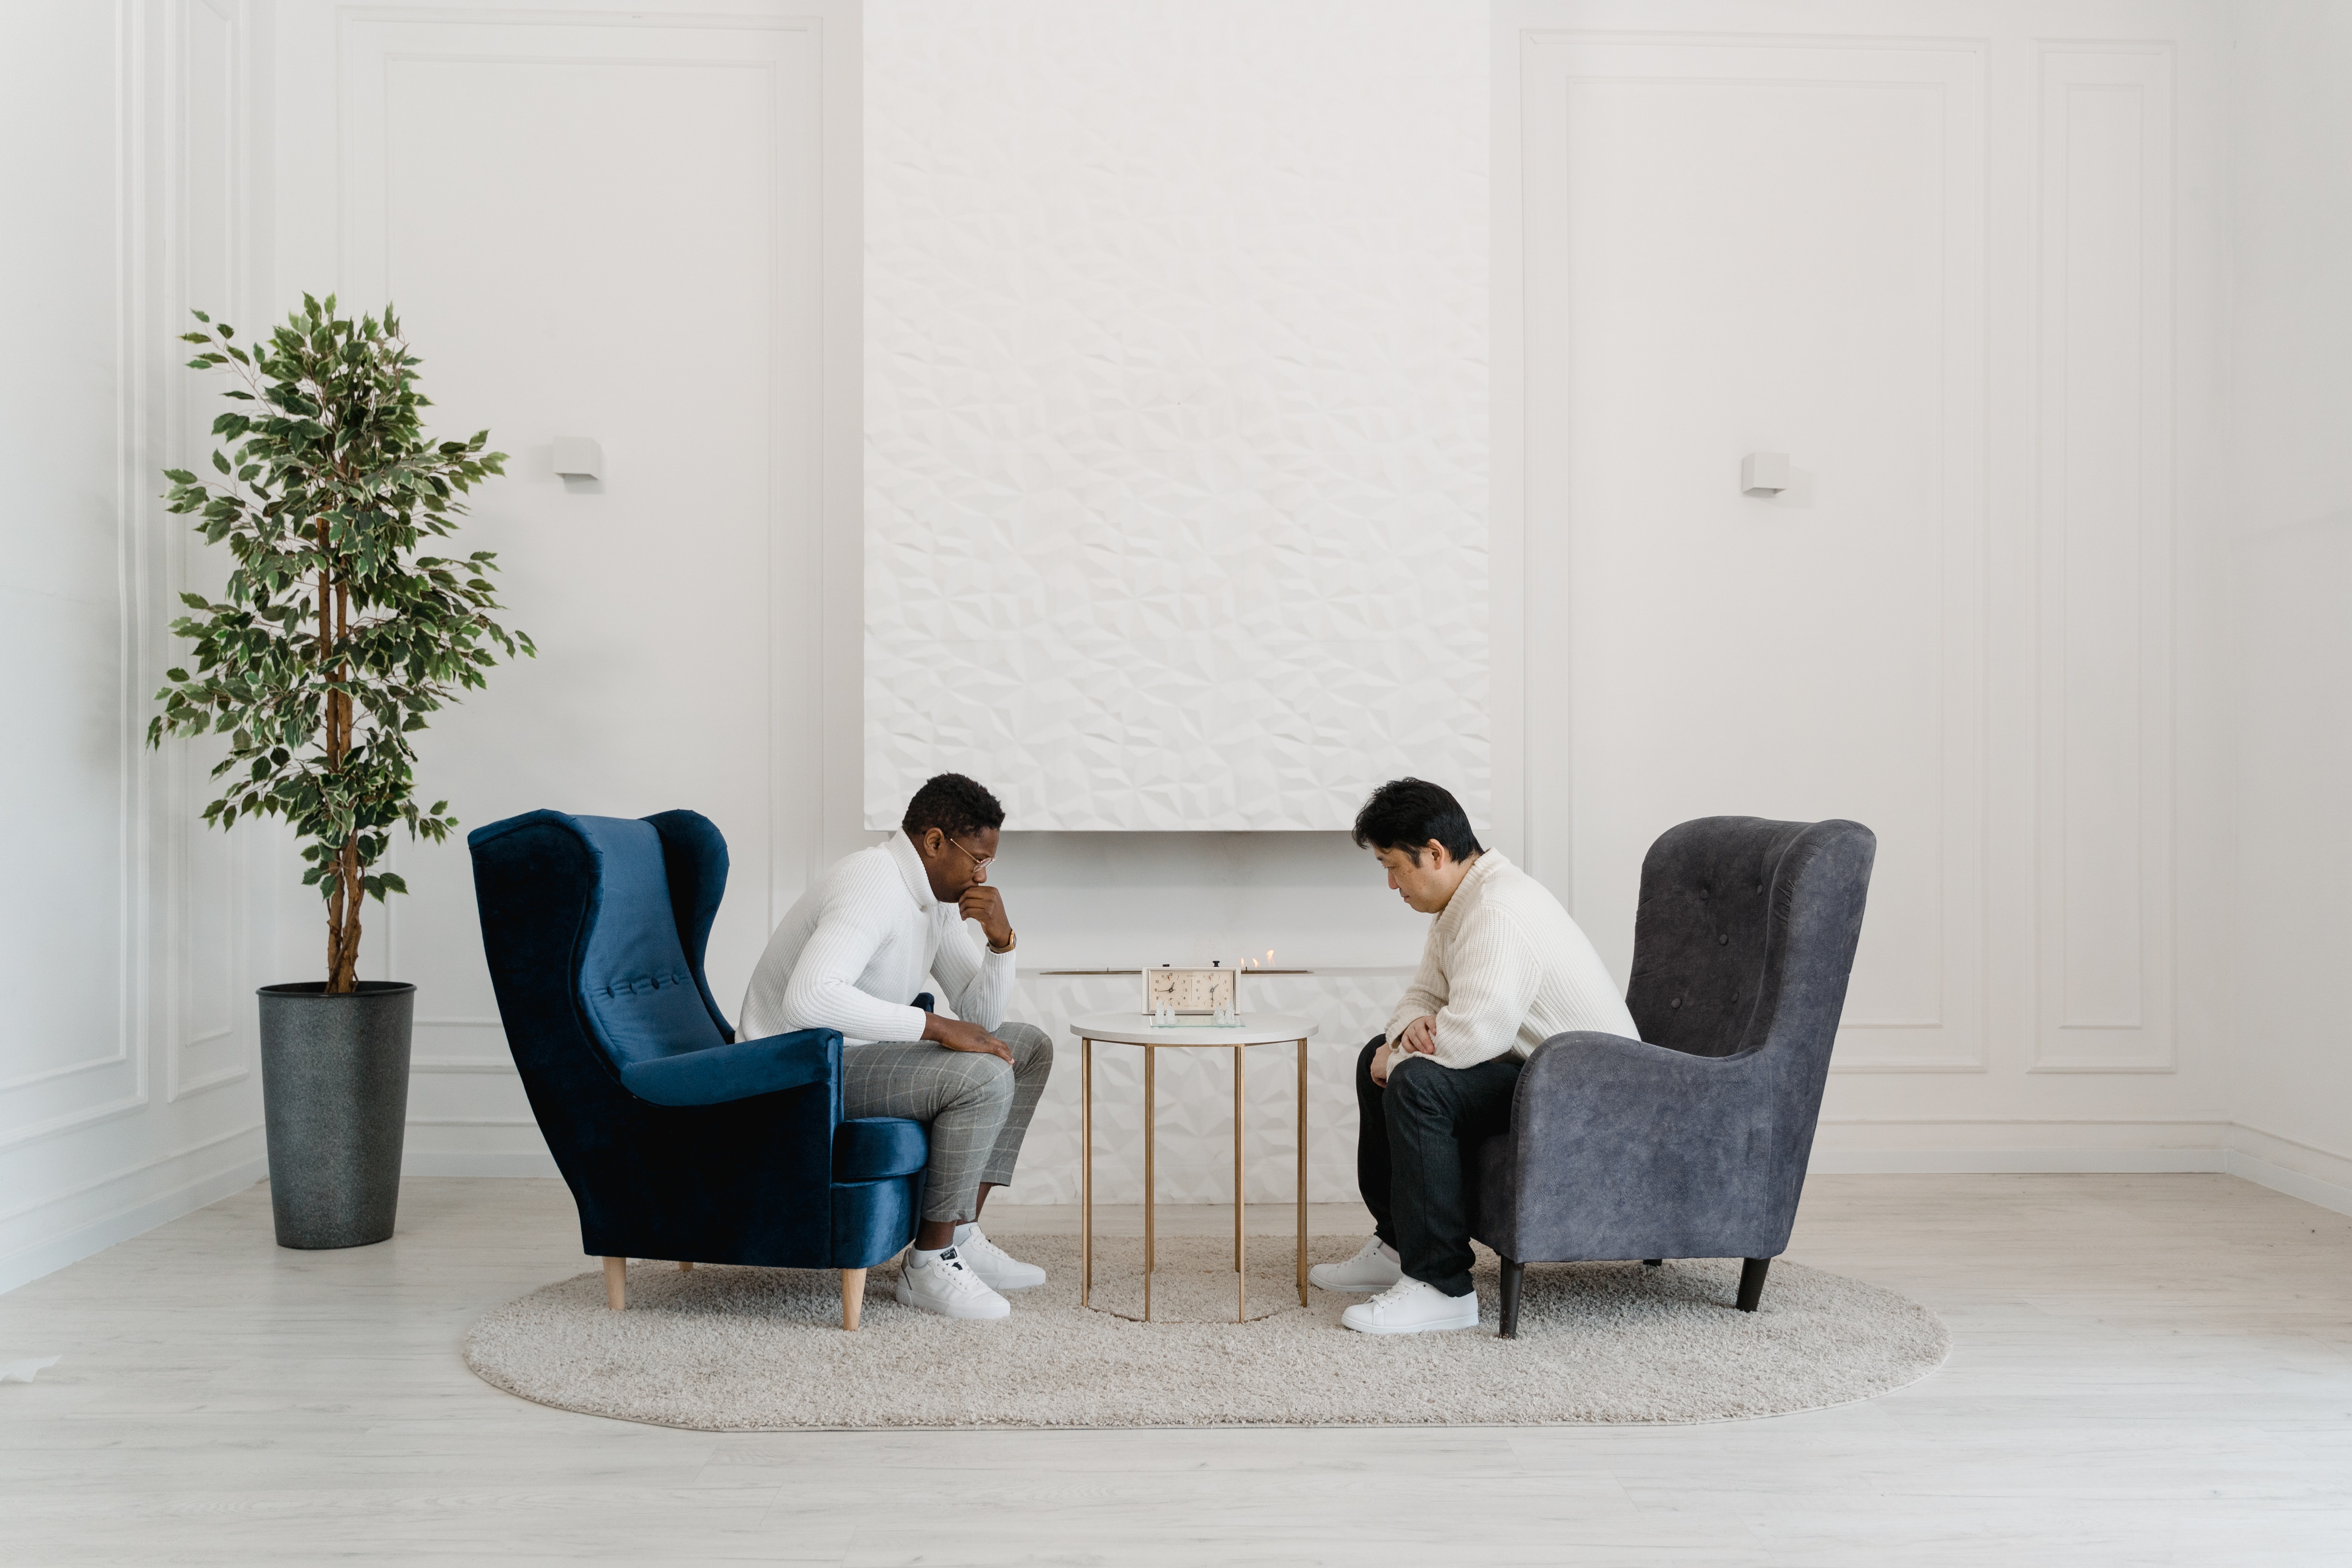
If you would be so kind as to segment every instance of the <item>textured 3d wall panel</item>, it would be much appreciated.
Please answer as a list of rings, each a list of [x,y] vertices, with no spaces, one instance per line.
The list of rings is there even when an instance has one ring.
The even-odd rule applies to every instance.
[[[1459,26],[1459,0],[1004,0],[982,7],[880,0],[867,8],[866,819],[893,826],[913,785],[945,768],[989,782],[1022,829],[1328,829],[1346,826],[1370,784],[1408,772],[1446,782],[1483,820],[1487,792],[1487,90],[1484,30]]]

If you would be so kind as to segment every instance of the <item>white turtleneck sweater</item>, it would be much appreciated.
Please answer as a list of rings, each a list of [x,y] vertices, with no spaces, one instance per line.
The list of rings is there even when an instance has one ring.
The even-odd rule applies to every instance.
[[[1465,1068],[1510,1053],[1523,1059],[1546,1039],[1564,1031],[1596,1031],[1639,1038],[1625,1003],[1590,941],[1549,890],[1497,852],[1487,850],[1475,860],[1429,931],[1418,972],[1388,1024],[1388,1039],[1396,1043],[1411,1020],[1433,1015],[1436,1063]]]
[[[957,906],[935,899],[919,857],[903,832],[893,831],[885,842],[845,857],[827,868],[786,913],[754,969],[739,1020],[739,1038],[749,1040],[806,1028],[837,1028],[847,1045],[921,1038],[925,1014],[909,1004],[934,979],[954,1016],[992,1031],[1000,1026],[1014,977],[1013,955],[989,952],[966,931]]]

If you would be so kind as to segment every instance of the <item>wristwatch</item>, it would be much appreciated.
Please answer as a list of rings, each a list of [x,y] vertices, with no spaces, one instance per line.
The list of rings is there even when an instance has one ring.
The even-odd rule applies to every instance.
[[[1009,931],[1007,944],[1001,949],[990,943],[987,950],[992,953],[1002,955],[1013,952],[1017,945],[1017,931]]]

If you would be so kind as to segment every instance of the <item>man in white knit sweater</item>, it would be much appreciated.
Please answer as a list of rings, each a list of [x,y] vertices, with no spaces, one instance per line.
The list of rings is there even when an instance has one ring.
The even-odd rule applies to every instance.
[[[959,1319],[1003,1319],[1012,1310],[1002,1293],[1044,1283],[1044,1270],[1003,1253],[978,1226],[979,1213],[992,1188],[1008,1183],[1053,1062],[1051,1038],[1033,1025],[1003,1021],[1018,942],[999,891],[985,881],[1005,814],[988,789],[958,773],[930,778],[911,798],[898,833],[829,867],[784,916],[754,971],[740,1014],[739,1036],[748,1040],[805,1028],[835,1028],[844,1036],[843,1100],[846,1118],[907,1117],[927,1124],[929,1157],[915,1241],[906,1256],[896,1294],[901,1303]],[[938,983],[957,1016],[929,1010],[926,982]],[[985,951],[966,932],[967,921],[980,924]]]
[[[1354,841],[1374,850],[1394,889],[1412,910],[1434,916],[1418,970],[1382,1036],[1365,1047],[1358,1066],[1360,1190],[1375,1220],[1375,1234],[1353,1259],[1314,1268],[1313,1283],[1331,1290],[1380,1292],[1342,1313],[1346,1327],[1376,1334],[1472,1328],[1479,1321],[1463,1160],[1483,1138],[1508,1128],[1516,1082],[1527,1058],[1547,1039],[1563,1032],[1591,1030],[1638,1038],[1629,1010],[1591,942],[1548,889],[1497,852],[1482,849],[1459,803],[1438,784],[1403,778],[1375,790],[1356,819]]]

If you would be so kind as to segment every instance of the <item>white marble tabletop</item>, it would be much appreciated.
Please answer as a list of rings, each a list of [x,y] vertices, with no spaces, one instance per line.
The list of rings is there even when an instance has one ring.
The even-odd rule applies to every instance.
[[[1106,1012],[1080,1016],[1068,1025],[1072,1035],[1090,1040],[1154,1047],[1235,1047],[1302,1040],[1318,1033],[1318,1025],[1303,1016],[1258,1012],[1244,1013],[1235,1026],[1217,1027],[1204,1020],[1171,1027],[1154,1026],[1150,1015],[1139,1012]]]

